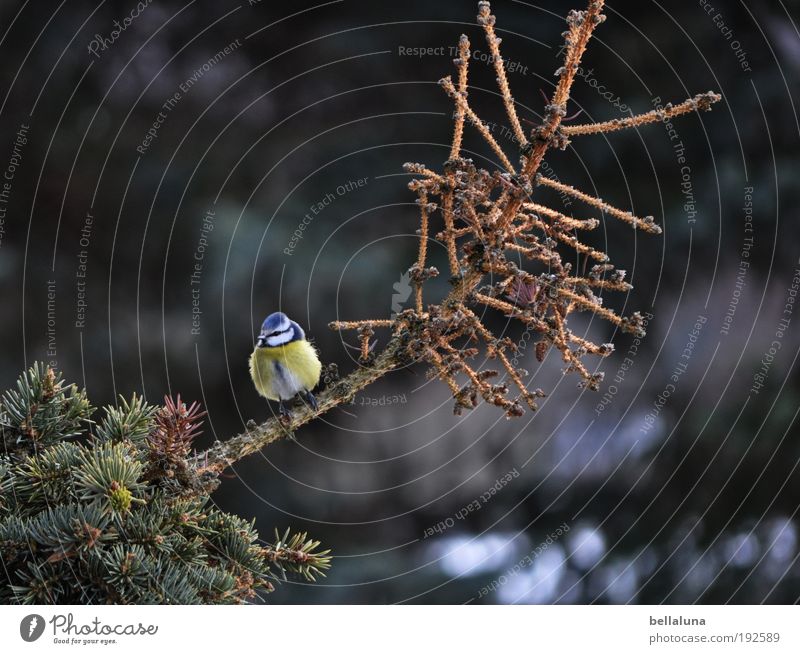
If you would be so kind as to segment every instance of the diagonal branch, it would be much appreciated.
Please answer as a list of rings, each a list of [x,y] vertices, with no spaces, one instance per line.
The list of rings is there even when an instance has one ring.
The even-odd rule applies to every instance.
[[[466,99],[467,91],[468,69],[470,53],[470,43],[468,37],[462,33],[459,43],[459,57],[455,61],[458,68],[458,93]],[[463,105],[457,104],[456,109],[454,132],[450,155],[451,160],[455,159],[460,156],[460,153],[463,136],[465,112]]]
[[[468,104],[466,99],[462,93],[456,90],[450,77],[446,77],[439,81],[445,91],[455,102],[458,110],[462,110],[471,123],[477,128],[481,135],[490,146],[505,168],[513,175],[516,171],[503,150],[491,134],[490,130],[485,124],[474,112]]]
[[[486,39],[497,76],[497,82],[500,89],[506,111],[517,141],[521,146],[525,146],[528,142],[522,128],[516,112],[514,99],[511,92],[506,75],[503,58],[501,56],[499,46],[502,41],[494,32],[494,27],[496,19],[491,13],[489,2],[479,2],[479,10],[478,21],[484,28]]]
[[[595,29],[605,18],[602,12],[605,0],[591,0],[586,11],[571,11],[567,19],[569,27],[566,39],[566,52],[564,66],[558,71],[559,79],[551,103],[547,108],[544,125],[536,130],[536,145],[523,170],[523,174],[530,180],[537,173],[546,152],[550,146],[563,118],[566,114],[566,106],[581,61],[587,45]]]
[[[291,438],[296,429],[336,407],[351,401],[355,394],[387,373],[407,363],[401,347],[402,337],[396,334],[391,339],[385,348],[370,366],[362,366],[343,378],[337,381],[317,396],[317,409],[312,409],[309,405],[294,409],[292,419],[286,420],[276,417],[258,425],[248,425],[244,432],[224,442],[217,441],[212,447],[195,458],[199,475],[205,473],[214,477],[232,464],[272,443],[285,438]]]
[[[640,126],[651,123],[664,121],[676,116],[695,111],[710,111],[712,104],[721,100],[721,95],[710,91],[699,94],[677,105],[667,104],[664,108],[625,118],[620,118],[602,122],[567,126],[561,127],[561,133],[567,136],[573,136],[606,133]]]
[[[554,189],[562,193],[565,193],[601,210],[630,225],[635,228],[639,228],[647,232],[658,234],[662,232],[661,227],[655,224],[652,216],[647,216],[640,218],[629,212],[624,211],[606,203],[601,199],[583,192],[573,187],[554,180],[542,175],[538,175],[536,179],[537,183]]]

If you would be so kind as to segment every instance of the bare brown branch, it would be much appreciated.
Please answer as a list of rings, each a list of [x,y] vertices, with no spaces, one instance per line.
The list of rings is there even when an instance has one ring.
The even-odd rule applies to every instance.
[[[655,122],[661,122],[680,115],[695,111],[710,111],[712,104],[721,100],[721,95],[710,91],[695,96],[677,105],[668,104],[662,109],[655,110],[642,114],[626,118],[620,118],[602,122],[567,126],[561,127],[561,132],[567,136],[574,136],[605,133],[637,127]]]
[[[329,326],[337,331],[356,330],[363,365],[319,394],[317,410],[305,406],[295,409],[290,421],[274,418],[260,425],[250,425],[242,434],[224,443],[218,443],[197,459],[198,468],[212,478],[232,463],[280,439],[321,414],[350,400],[356,393],[390,371],[413,362],[428,365],[428,374],[443,381],[455,400],[454,412],[475,407],[479,399],[501,408],[509,418],[523,414],[523,403],[534,409],[541,390],[529,391],[523,381],[526,372],[517,366],[513,341],[496,338],[483,315],[473,309],[479,305],[487,315],[496,312],[539,334],[535,358],[541,362],[550,346],[557,350],[566,365],[565,372],[575,372],[587,388],[598,389],[603,374],[590,372],[582,360],[585,355],[608,356],[614,348],[571,333],[566,320],[573,311],[590,311],[626,332],[644,336],[642,315],[622,316],[605,307],[592,289],[626,292],[632,288],[603,252],[575,238],[575,230],[593,231],[600,223],[595,218],[575,219],[532,199],[539,185],[576,198],[644,232],[661,233],[651,217],[640,218],[557,180],[537,174],[548,149],[565,147],[569,136],[609,132],[638,126],[710,107],[720,96],[708,92],[680,104],[627,119],[561,127],[577,71],[594,30],[603,20],[603,0],[590,0],[586,9],[568,14],[564,62],[552,98],[545,108],[543,123],[526,138],[517,116],[488,2],[479,2],[478,22],[484,27],[504,107],[521,153],[521,171],[518,175],[507,154],[468,103],[469,39],[462,35],[456,61],[457,87],[448,76],[440,82],[455,104],[453,140],[441,173],[417,162],[403,166],[414,178],[409,184],[420,206],[419,251],[409,271],[415,291],[414,307],[387,319],[336,321]],[[425,305],[425,282],[438,272],[428,265],[428,238],[432,233],[446,245],[451,288],[443,298]],[[461,155],[467,120],[498,158],[504,169],[486,171]],[[482,349],[502,370],[478,369],[469,361]],[[390,328],[388,344],[375,357],[372,352],[375,329]],[[601,262],[582,275],[572,270],[575,258]],[[502,372],[509,383],[490,381]],[[509,397],[509,385],[520,391],[517,398]]]

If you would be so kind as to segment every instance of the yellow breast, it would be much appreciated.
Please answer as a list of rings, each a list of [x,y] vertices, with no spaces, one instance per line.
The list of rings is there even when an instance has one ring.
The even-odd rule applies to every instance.
[[[308,341],[298,340],[276,347],[256,348],[250,358],[250,375],[259,394],[274,401],[291,399],[298,392],[312,390],[318,382],[321,374],[321,363],[315,349]]]

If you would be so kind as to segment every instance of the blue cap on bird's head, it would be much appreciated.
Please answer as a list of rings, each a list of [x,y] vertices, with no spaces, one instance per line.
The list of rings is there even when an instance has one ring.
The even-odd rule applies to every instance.
[[[289,319],[287,315],[281,312],[276,312],[269,315],[264,321],[262,325],[261,332],[256,342],[257,347],[276,347],[292,341],[305,339],[305,334],[301,327],[295,322]]]

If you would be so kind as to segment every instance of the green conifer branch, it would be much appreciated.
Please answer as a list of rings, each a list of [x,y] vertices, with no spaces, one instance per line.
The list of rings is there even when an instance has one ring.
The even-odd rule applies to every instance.
[[[242,603],[274,590],[273,581],[289,573],[313,581],[330,567],[331,555],[305,533],[286,532],[272,544],[261,544],[253,523],[212,507],[208,489],[198,482],[191,445],[200,430],[203,413],[197,405],[166,398],[163,407],[151,406],[136,396],[104,409],[96,426],[85,392],[64,383],[53,369],[37,363],[20,377],[16,388],[0,398],[0,556],[0,603],[144,603]]]

